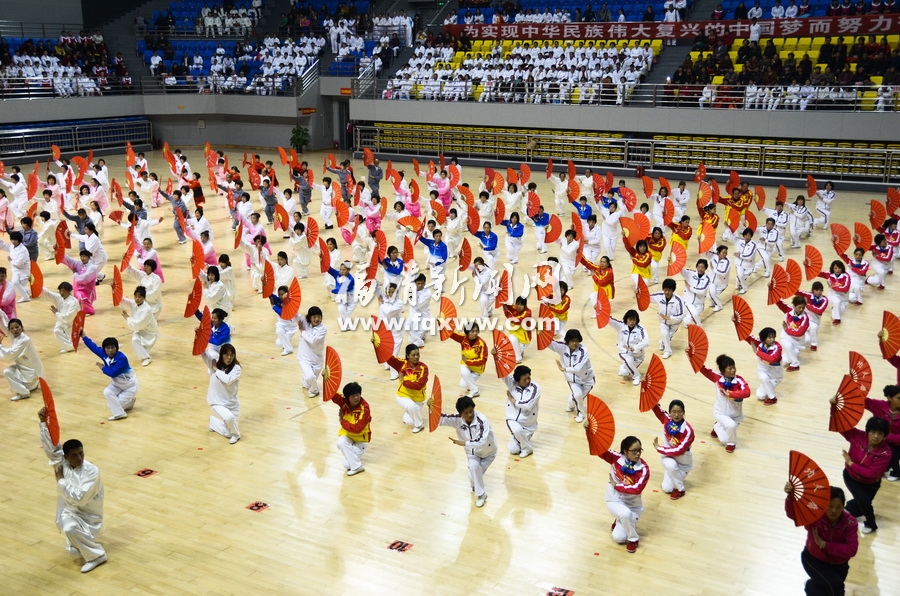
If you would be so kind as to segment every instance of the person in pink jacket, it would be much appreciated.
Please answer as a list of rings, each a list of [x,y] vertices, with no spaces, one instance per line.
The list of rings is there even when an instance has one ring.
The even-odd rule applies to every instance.
[[[810,579],[806,581],[805,590],[807,595],[818,594],[831,595],[844,594],[844,585],[849,569],[849,560],[856,555],[858,548],[858,523],[854,516],[844,508],[845,498],[844,492],[841,488],[832,486],[829,504],[824,514],[817,521],[803,527],[807,530],[806,545],[801,554],[801,562]],[[792,520],[796,520],[791,499],[786,497],[785,506],[787,517]],[[786,483],[785,492],[790,494],[792,490],[792,483]]]
[[[890,431],[884,439],[892,453],[890,469],[887,474],[887,479],[892,482],[900,480],[900,385],[886,385],[883,390],[884,400],[865,399],[865,409],[869,411],[875,416],[887,420],[890,426]]]
[[[880,487],[882,477],[890,465],[892,453],[884,439],[890,432],[890,425],[887,420],[873,416],[866,422],[865,431],[855,428],[841,433],[850,443],[849,449],[842,451],[845,464],[843,475],[844,482],[854,498],[847,503],[847,510],[855,517],[864,517],[865,521],[861,531],[864,535],[878,530],[872,503]]]
[[[441,170],[439,175],[434,176],[430,182],[438,192],[438,198],[445,210],[449,210],[452,200],[450,181],[447,170]]]

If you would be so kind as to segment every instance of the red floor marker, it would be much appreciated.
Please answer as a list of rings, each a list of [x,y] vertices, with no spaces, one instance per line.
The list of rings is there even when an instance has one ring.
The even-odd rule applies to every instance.
[[[250,510],[260,512],[265,510],[269,508],[269,506],[266,502],[258,501],[250,504],[245,507]]]
[[[413,544],[406,542],[397,540],[391,543],[388,547],[390,550],[394,550],[400,552],[405,552],[409,550],[413,547]]]
[[[157,471],[148,468],[144,468],[134,473],[134,475],[142,478],[146,478],[155,475]]]

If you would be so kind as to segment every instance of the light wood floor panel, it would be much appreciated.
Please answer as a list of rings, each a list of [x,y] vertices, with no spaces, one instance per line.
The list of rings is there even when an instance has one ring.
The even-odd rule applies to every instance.
[[[64,539],[53,526],[55,499],[53,480],[37,441],[38,397],[22,402],[0,401],[0,415],[9,438],[7,464],[0,472],[0,531],[0,575],[5,594],[132,594],[538,594],[558,585],[582,594],[616,593],[638,576],[640,585],[628,590],[643,594],[801,594],[805,577],[798,558],[806,535],[783,516],[783,491],[789,449],[801,450],[821,465],[833,483],[840,485],[842,438],[827,431],[828,402],[846,369],[848,348],[866,355],[876,376],[872,396],[896,379],[894,369],[881,360],[875,337],[883,308],[898,310],[896,280],[883,292],[867,290],[864,307],[850,307],[841,326],[832,326],[826,313],[818,353],[802,352],[802,372],[787,374],[774,408],[748,398],[737,451],[729,456],[708,434],[712,424],[713,385],[692,372],[683,352],[686,334],[681,329],[673,339],[676,352],[666,363],[670,385],[662,403],[682,398],[697,436],[686,498],[674,503],[661,491],[662,465],[652,451],[652,438],[662,433],[655,416],[638,413],[638,388],[619,380],[613,331],[596,329],[587,300],[591,280],[578,275],[568,327],[582,329],[599,381],[593,392],[608,402],[616,417],[616,441],[630,433],[642,438],[651,472],[640,523],[641,547],[633,556],[611,541],[604,497],[608,465],[587,453],[583,430],[564,411],[568,390],[550,355],[529,347],[525,357],[544,393],[534,456],[520,461],[506,452],[505,389],[488,365],[477,406],[491,421],[501,451],[486,477],[489,498],[484,509],[475,509],[462,450],[447,441],[448,430],[411,435],[393,398],[396,385],[375,361],[365,332],[338,333],[335,308],[315,268],[303,287],[303,309],[320,304],[330,330],[328,341],[344,359],[344,382],[359,380],[374,411],[373,441],[364,458],[367,472],[352,478],[344,477],[335,443],[338,426],[336,406],[305,397],[295,356],[280,357],[274,343],[274,313],[252,290],[242,256],[232,249],[229,218],[222,199],[207,197],[218,248],[230,254],[237,267],[238,299],[230,323],[244,374],[241,386],[242,440],[234,446],[207,430],[206,377],[200,360],[189,356],[195,320],[181,318],[189,283],[188,247],[176,244],[168,208],[151,210],[167,220],[153,231],[166,275],[161,333],[150,368],[136,367],[140,385],[136,407],[127,420],[110,423],[102,394],[106,382],[89,351],[60,355],[52,334],[52,317],[44,300],[20,305],[19,313],[42,355],[57,403],[64,438],[79,437],[85,444],[87,458],[101,467],[106,487],[105,543],[111,562],[84,576],[63,550]],[[885,482],[876,500],[880,531],[862,538],[859,554],[852,562],[847,593],[859,595],[891,594],[900,581],[898,484]],[[755,391],[755,357],[746,344],[737,344],[727,308],[721,313],[704,312],[711,359],[728,352]],[[445,411],[452,411],[458,388],[458,346],[429,339],[421,356],[444,386]],[[89,317],[85,328],[95,341],[114,334],[134,362],[127,332],[105,282],[98,290],[98,315]],[[840,190],[833,220],[845,224],[867,220],[868,200],[884,197]],[[756,327],[780,327],[781,312],[765,305],[766,279],[755,279],[747,296],[756,316]],[[620,247],[614,265],[618,276],[614,315],[632,307],[626,252]],[[103,238],[113,264],[122,257],[124,231],[107,220]],[[41,261],[48,288],[71,278],[66,269]],[[527,230],[519,272],[537,261],[531,230]],[[470,281],[459,316],[477,316]],[[831,262],[830,239],[818,230],[811,240]],[[643,315],[654,350],[659,333],[654,312]],[[535,172],[540,194],[552,211],[552,195],[542,173]],[[465,166],[462,178],[477,189],[479,170]],[[120,179],[125,158],[110,158],[111,174]],[[395,539],[415,545],[406,553],[387,549]],[[192,164],[201,165],[201,148],[185,148]],[[271,505],[264,513],[244,509],[258,499]],[[151,154],[152,171],[163,172],[161,154]],[[276,234],[269,236],[274,250],[290,250]],[[146,466],[159,472],[148,479],[132,475]],[[321,154],[308,155],[319,180]],[[354,313],[362,318],[378,311],[374,303]],[[315,192],[311,211],[318,220],[319,194]],[[802,262],[801,250],[787,255]],[[231,150],[233,164],[243,151]],[[126,281],[126,296],[136,284]]]

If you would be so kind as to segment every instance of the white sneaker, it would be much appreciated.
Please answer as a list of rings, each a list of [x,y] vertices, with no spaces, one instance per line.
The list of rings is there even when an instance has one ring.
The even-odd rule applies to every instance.
[[[662,356],[663,359],[667,359],[671,357],[671,352],[664,352]]]
[[[314,398],[318,396],[320,392],[318,391],[314,391],[316,392],[309,392],[308,396],[310,397],[308,398]]]
[[[519,457],[522,458],[526,458],[532,455],[533,451],[529,450],[524,450],[519,453]]]
[[[583,423],[585,418],[583,414],[579,413],[575,418],[574,421],[577,423]]]
[[[18,401],[30,398],[30,394],[18,394],[13,396],[9,399],[12,401]]]
[[[151,359],[149,358],[143,359],[141,363],[143,367],[149,366],[151,363]]]
[[[470,391],[466,393],[467,396],[471,398],[475,398],[479,396],[480,396],[480,391]]]
[[[640,375],[636,375],[633,379],[632,383],[633,383],[634,386],[636,386],[640,385],[641,381],[641,379]]]
[[[127,418],[127,414],[124,413],[120,415],[110,416],[107,420],[111,421],[119,420]]]
[[[390,376],[390,380],[397,380],[399,377],[399,375],[395,370],[391,369],[392,371]]]
[[[81,558],[81,556],[80,552],[76,548],[72,546],[67,546],[66,549],[67,553],[71,556],[76,559]]]
[[[477,508],[479,508],[483,507],[487,499],[487,495],[485,492],[485,494],[478,496],[475,504]]]
[[[886,479],[890,482],[895,482],[899,480],[900,480],[900,477],[892,475],[888,475]]]
[[[415,426],[412,430],[413,433],[418,433],[424,430],[424,425],[416,427]]]
[[[864,525],[863,524],[860,528],[861,533],[865,535],[867,535],[875,531],[875,530]]]
[[[286,349],[282,351],[281,356],[285,356],[289,355],[293,353],[293,350],[288,350]]]
[[[346,474],[348,476],[353,476],[357,474],[361,473],[365,471],[365,467],[361,466],[360,467],[352,470],[348,470]]]
[[[97,567],[107,562],[107,556],[104,554],[97,558],[84,564],[81,568],[81,573],[87,573],[91,571]]]
[[[567,412],[574,412],[576,408],[575,407],[574,405],[568,405],[565,410]]]
[[[229,441],[230,444],[234,444],[238,442],[240,439],[241,438],[240,435],[232,435],[229,440]]]
[[[713,308],[713,312],[718,312],[722,310],[722,307],[718,305]]]

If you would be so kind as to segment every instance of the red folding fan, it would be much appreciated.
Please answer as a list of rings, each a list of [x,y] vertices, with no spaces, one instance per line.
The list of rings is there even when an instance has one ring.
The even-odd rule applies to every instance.
[[[792,450],[790,453],[788,482],[791,486],[791,491],[788,495],[796,527],[808,526],[818,520],[825,512],[830,502],[830,487],[827,477],[818,465],[811,459],[802,453]]]
[[[733,314],[732,318],[739,341],[745,341],[752,333],[754,322],[754,316],[751,308],[744,298],[738,295],[733,295],[732,300]]]
[[[835,396],[836,402],[831,407],[829,430],[836,432],[845,432],[855,427],[861,419],[865,408],[865,395],[861,386],[855,382],[851,375],[844,375]]]
[[[689,325],[687,328],[688,339],[687,354],[694,373],[698,373],[704,365],[708,354],[709,346],[709,342],[708,337],[704,329],[698,325]]]
[[[854,351],[849,351],[849,374],[853,379],[863,390],[867,395],[871,388],[873,380],[872,369],[865,357],[861,354]]]
[[[323,381],[323,390],[322,388],[323,401],[330,401],[335,394],[339,391],[342,375],[342,366],[340,358],[337,352],[331,346],[327,346],[325,354],[325,365],[322,373]]]
[[[830,225],[832,237],[832,241],[835,251],[839,254],[845,254],[851,243],[852,237],[848,228],[841,224],[833,223]]]
[[[590,455],[599,456],[607,452],[612,445],[615,434],[615,423],[613,415],[606,403],[592,394],[587,394],[586,399],[587,418],[585,426]]]
[[[56,446],[60,444],[60,428],[54,402],[53,396],[48,384],[43,378],[39,378],[39,382],[41,390],[45,410],[46,422],[52,444]]]
[[[498,330],[493,330],[493,341],[496,352],[493,356],[495,364],[496,373],[498,378],[503,378],[511,374],[515,367],[516,363],[516,357],[514,349],[510,340],[506,334]]]
[[[197,356],[205,352],[211,336],[211,317],[209,307],[205,305],[199,325],[195,329],[195,335],[193,344],[192,355]]]
[[[883,358],[887,360],[896,355],[900,349],[900,319],[892,313],[884,310],[883,317],[882,328],[880,332],[880,339],[879,344]]]
[[[788,296],[787,292],[788,288],[788,281],[785,269],[779,263],[772,266],[772,274],[768,286],[768,304],[771,305]]]
[[[377,361],[380,364],[387,362],[394,352],[395,348],[393,334],[379,317],[372,315],[372,339]]]
[[[434,432],[439,427],[442,410],[442,390],[439,378],[436,375],[432,386],[431,399],[429,405],[429,431]]]
[[[671,246],[670,254],[668,258],[667,276],[676,276],[682,271],[687,261],[687,254],[685,249],[682,245],[673,242],[670,246]]]
[[[201,281],[200,282],[199,278],[194,280],[194,283],[191,291],[188,295],[184,313],[184,318],[189,318],[193,316],[198,309],[203,295],[203,289]]]
[[[667,374],[662,361],[657,354],[652,354],[650,363],[640,385],[640,397],[639,408],[641,412],[646,412],[652,409],[660,400],[665,392],[667,380]],[[694,325],[690,325],[689,327],[697,327]]]
[[[805,247],[805,252],[804,265],[806,280],[810,281],[816,278],[821,273],[823,265],[823,259],[820,251],[812,245],[808,244]]]

